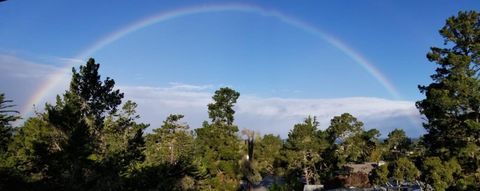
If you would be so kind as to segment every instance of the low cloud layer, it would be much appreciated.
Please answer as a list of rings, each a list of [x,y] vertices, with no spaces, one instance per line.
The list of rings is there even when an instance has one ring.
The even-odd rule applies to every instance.
[[[51,78],[53,74],[58,72],[62,69],[51,65],[41,64],[24,59],[14,56],[10,55],[0,54],[0,70],[2,73],[0,76],[0,92],[5,93],[8,100],[9,99],[14,99],[14,103],[17,105],[16,109],[20,111],[26,105],[28,101],[39,87],[40,86]],[[50,97],[55,95],[53,93]]]
[[[424,133],[421,123],[421,119],[413,101],[400,101],[369,97],[354,97],[331,99],[305,99],[262,97],[241,94],[235,109],[236,110],[235,119],[240,128],[247,128],[255,130],[263,134],[269,133],[278,134],[285,138],[293,125],[302,121],[307,116],[317,116],[322,129],[327,128],[332,117],[347,112],[357,117],[364,122],[366,129],[375,128],[379,129],[384,137],[395,128],[403,128],[409,136],[416,137]],[[198,128],[204,120],[208,120],[207,104],[211,102],[211,97],[218,86],[212,85],[196,85],[177,83],[171,83],[166,87],[124,86],[118,84],[118,88],[125,93],[125,98],[135,101],[139,105],[138,112],[142,116],[141,121],[151,124],[151,128],[159,127],[168,114],[184,114],[186,122],[190,124],[191,128]],[[43,64],[39,64],[14,57],[0,54],[0,69],[4,71],[0,79],[1,91],[7,93],[8,98],[14,99],[19,108],[23,108],[35,90],[49,79],[50,75],[57,72],[59,68]],[[60,94],[67,86],[54,89],[43,101],[53,102],[55,94]],[[42,106],[43,102],[37,105]]]
[[[320,122],[320,126],[323,130],[328,127],[331,118],[346,112],[350,113],[364,122],[367,129],[372,128],[378,128],[385,137],[392,130],[396,128],[404,128],[410,136],[416,137],[423,133],[420,116],[413,102],[405,101],[396,101],[378,98],[359,97],[332,99],[301,99],[279,98],[264,98],[246,95],[241,95],[235,108],[236,112],[235,116],[236,122],[240,128],[247,128],[256,130],[263,134],[268,133],[273,133],[286,137],[289,131],[295,123],[299,123],[307,116],[317,116]],[[207,108],[207,104],[211,102],[211,97],[215,89],[209,88],[183,88],[174,84],[169,88],[146,87],[137,87],[125,86],[120,88],[125,94],[127,99],[131,99],[139,104],[139,109],[144,121],[151,123],[154,128],[159,126],[168,114],[173,113],[177,113],[184,114],[186,120],[192,128],[196,128],[201,126],[202,121],[208,120]]]

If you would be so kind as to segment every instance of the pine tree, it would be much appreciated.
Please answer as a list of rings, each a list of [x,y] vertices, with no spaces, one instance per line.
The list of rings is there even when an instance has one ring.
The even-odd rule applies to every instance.
[[[123,95],[119,90],[113,90],[114,80],[108,78],[102,83],[98,72],[99,64],[96,64],[94,59],[89,59],[85,66],[80,66],[80,73],[76,72],[75,68],[71,69],[73,73],[69,91],[68,89],[62,97],[57,96],[57,100],[55,105],[46,104],[46,114],[49,122],[53,127],[57,131],[62,135],[62,139],[59,143],[59,150],[53,154],[57,155],[54,165],[50,169],[53,179],[50,185],[58,185],[58,189],[82,190],[86,189],[96,181],[94,173],[96,164],[98,164],[98,157],[96,153],[100,145],[101,133],[103,129],[104,119],[108,114],[114,113],[121,102]]]
[[[303,177],[307,185],[320,183],[318,172],[315,164],[321,160],[320,153],[323,149],[319,137],[317,136],[318,132],[318,127],[319,123],[315,117],[307,117],[303,123],[298,124],[294,125],[294,128],[289,132],[288,137],[285,143],[284,148],[284,153],[287,164],[287,173],[290,177],[290,182],[294,183],[299,180],[295,180],[295,177]]]
[[[239,174],[240,148],[239,139],[237,133],[239,128],[234,123],[234,112],[233,108],[240,94],[237,92],[229,88],[222,88],[217,90],[212,98],[213,102],[208,105],[209,116],[212,122],[210,125],[207,121],[204,122],[202,127],[195,130],[196,138],[195,142],[200,168],[205,168],[209,177],[206,181],[206,189],[227,190],[233,190],[237,189]]]
[[[460,165],[463,170],[463,175],[460,181],[466,182],[470,182],[476,189],[480,189],[480,162],[480,82],[479,78],[480,58],[480,15],[474,11],[465,12],[461,11],[457,16],[453,16],[447,19],[445,26],[439,31],[444,40],[444,47],[432,47],[430,52],[427,55],[428,60],[437,64],[437,68],[431,77],[433,81],[431,84],[424,86],[419,86],[420,91],[425,94],[426,98],[417,102],[417,106],[419,110],[428,120],[423,125],[427,131],[423,140],[427,149],[429,156],[436,156],[445,161],[449,160],[453,158],[458,158]],[[455,182],[451,182],[450,186],[455,185]]]
[[[421,112],[428,120],[424,125],[427,131],[425,138],[425,142],[428,146],[433,154],[441,154],[442,157],[447,157],[456,156],[464,146],[471,142],[478,144],[480,143],[480,82],[478,78],[478,70],[480,62],[480,17],[478,13],[474,12],[459,12],[458,16],[449,18],[440,32],[444,39],[446,47],[442,48],[437,47],[433,47],[427,55],[428,61],[435,62],[438,66],[436,73],[431,76],[433,82],[426,86],[419,86],[421,92],[427,95],[425,99],[417,102],[417,106]]]
[[[18,111],[13,110],[9,109],[13,107],[16,105],[11,105],[12,100],[6,100],[5,98],[5,94],[1,93],[0,94],[0,158],[6,151],[7,147],[11,137],[13,129],[12,128],[11,122],[13,122],[21,118],[17,115]]]
[[[234,120],[234,116],[235,110],[234,112],[233,107],[240,95],[239,93],[227,87],[225,87],[218,90],[217,90],[212,98],[214,102],[209,104],[208,105],[208,110],[209,116],[213,123],[220,122],[224,123],[228,125],[232,125]]]
[[[99,143],[98,147],[90,157],[90,158],[94,159],[96,173],[91,175],[95,182],[93,190],[125,190],[129,185],[128,180],[133,176],[133,172],[137,170],[137,166],[141,164],[145,158],[144,152],[145,146],[145,141],[143,135],[144,131],[148,126],[148,124],[138,123],[135,121],[141,117],[136,114],[136,110],[137,104],[129,100],[123,105],[121,109],[109,115],[105,119],[104,126],[99,134]]]

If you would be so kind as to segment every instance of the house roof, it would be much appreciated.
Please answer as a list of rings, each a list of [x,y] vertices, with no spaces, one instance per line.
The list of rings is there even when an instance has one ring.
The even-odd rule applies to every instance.
[[[351,173],[355,173],[359,172],[363,173],[368,174],[375,168],[378,166],[378,163],[374,162],[366,162],[368,163],[354,164],[352,163],[344,165],[344,167],[348,168]]]

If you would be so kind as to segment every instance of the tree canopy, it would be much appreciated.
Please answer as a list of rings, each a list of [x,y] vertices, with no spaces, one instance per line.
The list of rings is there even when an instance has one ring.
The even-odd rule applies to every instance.
[[[480,55],[480,15],[474,11],[460,11],[458,15],[448,18],[443,28],[439,31],[444,40],[444,47],[432,47],[430,51],[427,55],[428,60],[437,64],[437,68],[431,78],[433,82],[425,86],[419,86],[420,91],[425,94],[426,98],[417,102],[417,107],[427,120],[423,125],[427,131],[423,140],[428,152],[427,154],[432,157],[438,157],[444,161],[458,158],[463,174],[460,182],[470,182],[476,189],[480,188],[479,180],[472,177],[479,177],[479,168],[478,164],[479,158],[478,147],[480,143],[480,82],[479,77]],[[447,181],[445,185],[436,187],[443,189],[456,185],[456,183]]]

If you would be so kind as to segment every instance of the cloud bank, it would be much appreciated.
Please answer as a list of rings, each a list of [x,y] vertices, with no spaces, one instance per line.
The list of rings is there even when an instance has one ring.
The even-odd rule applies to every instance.
[[[61,68],[45,64],[41,64],[11,55],[0,54],[0,70],[2,73],[0,76],[0,92],[5,93],[8,100],[9,99],[13,99],[16,105],[15,109],[19,111],[23,111],[29,100],[40,86],[47,81],[52,78],[54,74],[59,72]],[[45,97],[54,97],[56,94],[62,92],[59,90],[54,92]],[[62,83],[63,86],[62,90],[66,89],[66,83]],[[33,107],[32,105],[27,107]]]
[[[285,138],[294,124],[301,122],[307,116],[317,116],[321,129],[328,128],[331,118],[346,112],[350,113],[365,122],[365,129],[378,128],[385,137],[392,130],[396,128],[402,128],[406,130],[408,135],[416,137],[424,133],[421,123],[420,115],[413,102],[407,101],[397,101],[378,98],[364,97],[356,97],[332,99],[305,99],[283,98],[265,98],[249,95],[241,95],[235,108],[236,112],[235,119],[240,128],[248,128],[258,131],[263,134],[269,133],[278,134]],[[191,85],[187,87],[172,84],[165,88],[124,86],[120,87],[127,99],[131,99],[139,104],[139,110],[144,121],[151,123],[154,128],[159,126],[169,113],[179,113],[185,115],[185,120],[194,128],[200,127],[203,120],[208,120],[207,105],[210,101],[214,91],[213,86],[197,86]]]
[[[285,138],[294,124],[301,122],[307,116],[317,116],[321,129],[328,128],[331,118],[346,112],[350,113],[364,122],[366,129],[378,128],[384,137],[392,130],[396,128],[403,128],[409,136],[416,137],[424,133],[421,123],[421,118],[415,106],[413,101],[401,101],[370,97],[352,97],[329,99],[305,99],[270,97],[262,97],[241,94],[235,109],[236,111],[235,117],[236,123],[240,128],[252,129],[263,134],[271,133],[280,135]],[[169,114],[184,114],[186,122],[193,128],[198,128],[204,120],[208,120],[207,104],[211,102],[211,98],[214,92],[220,86],[212,85],[193,85],[174,82],[165,87],[137,86],[123,86],[119,83],[117,87],[125,94],[125,98],[134,101],[138,104],[138,113],[142,116],[141,121],[151,124],[151,128],[157,128]],[[0,77],[0,91],[7,93],[7,97],[14,100],[20,109],[24,107],[28,99],[34,92],[39,87],[49,79],[50,75],[61,69],[53,66],[31,62],[12,56],[0,55],[0,70],[5,71]],[[43,101],[53,102],[56,94],[61,94],[68,86],[64,86],[52,91]],[[37,105],[41,109],[42,103]]]

